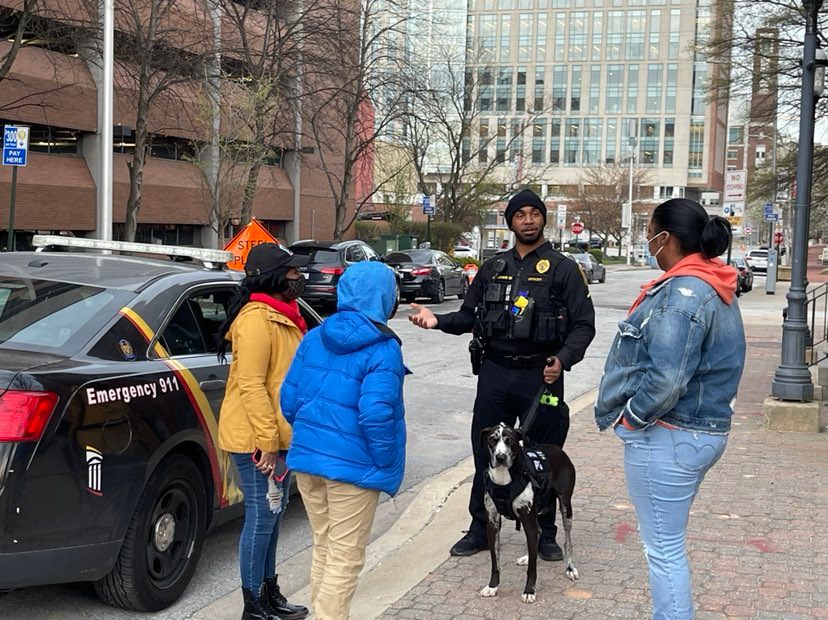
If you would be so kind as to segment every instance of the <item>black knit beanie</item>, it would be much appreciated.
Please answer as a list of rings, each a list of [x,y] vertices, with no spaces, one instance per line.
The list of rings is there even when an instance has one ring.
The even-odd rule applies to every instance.
[[[512,197],[509,201],[505,211],[505,217],[507,225],[510,229],[512,220],[516,212],[523,207],[530,206],[538,209],[543,216],[545,227],[547,219],[547,207],[538,195],[529,189],[524,189]]]

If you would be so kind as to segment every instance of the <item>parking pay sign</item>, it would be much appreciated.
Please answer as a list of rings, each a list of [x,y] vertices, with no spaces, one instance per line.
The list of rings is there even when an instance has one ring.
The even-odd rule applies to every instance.
[[[4,130],[3,155],[2,165],[11,166],[25,166],[27,162],[29,131],[29,127],[21,126],[5,125]]]

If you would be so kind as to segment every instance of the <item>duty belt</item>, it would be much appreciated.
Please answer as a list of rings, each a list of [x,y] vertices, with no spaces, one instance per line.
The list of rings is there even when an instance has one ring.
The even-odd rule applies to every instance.
[[[519,355],[509,355],[500,353],[493,351],[486,351],[485,359],[490,360],[499,365],[508,368],[533,368],[546,366],[549,358],[551,354]]]

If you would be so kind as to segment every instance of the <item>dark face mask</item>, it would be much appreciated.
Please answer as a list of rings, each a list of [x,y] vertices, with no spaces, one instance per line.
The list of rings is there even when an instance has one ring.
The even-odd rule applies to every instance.
[[[295,300],[301,296],[305,289],[305,277],[301,277],[297,279],[285,279],[285,286],[281,293],[287,300]]]

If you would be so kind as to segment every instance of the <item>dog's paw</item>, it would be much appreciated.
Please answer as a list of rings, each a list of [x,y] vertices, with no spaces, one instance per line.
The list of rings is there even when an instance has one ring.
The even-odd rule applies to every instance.
[[[497,594],[498,587],[493,587],[487,586],[481,590],[479,596],[484,598],[495,597]]]
[[[515,564],[518,566],[528,566],[529,559],[528,554],[520,557],[515,560]]]
[[[577,569],[573,565],[569,565],[566,569],[566,577],[572,581],[576,581],[579,577],[579,573]]]
[[[535,602],[536,601],[536,597],[535,593],[523,593],[522,596],[522,601],[525,603],[530,604]]]

